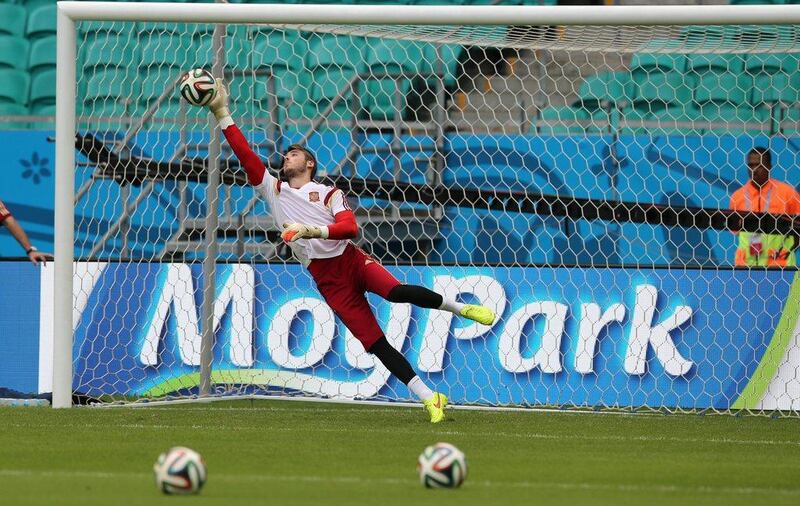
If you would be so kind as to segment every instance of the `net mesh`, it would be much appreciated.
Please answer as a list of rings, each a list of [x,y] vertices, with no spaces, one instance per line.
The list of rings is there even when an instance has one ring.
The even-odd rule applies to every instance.
[[[361,225],[357,242],[404,283],[423,285],[460,302],[485,304],[499,316],[495,324],[486,327],[445,312],[369,299],[390,342],[404,352],[419,375],[458,404],[758,411],[799,409],[793,221],[782,215],[800,212],[800,198],[793,194],[798,148],[797,26],[586,27],[582,26],[297,26],[231,25],[225,28],[223,60],[234,118],[269,169],[277,173],[283,148],[303,142],[318,157],[320,181],[343,189]],[[76,191],[75,392],[117,402],[194,397],[199,393],[204,250],[207,173],[216,164],[220,170],[218,247],[211,394],[216,395],[293,395],[409,401],[412,394],[355,340],[317,293],[311,279],[281,242],[268,206],[254,193],[226,142],[217,161],[208,158],[212,136],[207,111],[181,102],[175,84],[182,71],[212,67],[214,24],[78,22],[78,166]],[[776,190],[732,203],[733,194],[748,182],[747,154],[757,145],[770,148]],[[732,269],[738,254],[754,265],[778,265],[786,269]]]

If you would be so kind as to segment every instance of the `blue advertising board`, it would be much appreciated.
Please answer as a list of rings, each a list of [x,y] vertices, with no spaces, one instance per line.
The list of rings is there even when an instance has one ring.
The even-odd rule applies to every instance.
[[[462,300],[487,304],[500,315],[493,326],[482,326],[441,311],[388,303],[373,295],[369,297],[390,342],[403,351],[422,378],[452,397],[454,403],[504,405],[653,406],[726,409],[732,407],[748,388],[764,389],[771,378],[755,380],[756,371],[764,371],[764,356],[784,353],[775,347],[780,329],[795,326],[797,286],[794,271],[565,268],[476,268],[438,267],[390,267],[401,282],[419,284]],[[322,301],[309,275],[298,265],[220,264],[215,303],[215,337],[212,380],[218,392],[308,394],[331,397],[409,400],[410,392],[363,351]],[[174,392],[195,393],[199,379],[201,321],[199,315],[202,280],[199,264],[111,263],[96,265],[94,286],[80,311],[75,337],[75,374],[73,387],[89,394],[160,397]]]

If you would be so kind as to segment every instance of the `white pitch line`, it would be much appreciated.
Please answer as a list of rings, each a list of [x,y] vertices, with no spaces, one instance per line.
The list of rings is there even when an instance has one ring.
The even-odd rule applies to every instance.
[[[552,489],[584,491],[636,492],[754,495],[800,496],[800,488],[733,487],[706,485],[699,486],[644,484],[609,484],[582,482],[515,481],[468,480],[465,487],[498,488]],[[364,485],[390,485],[419,486],[416,479],[382,478],[368,478],[349,476],[281,475],[256,475],[215,473],[210,479],[227,482],[279,482]],[[0,477],[52,477],[106,479],[118,479],[122,478],[143,479],[151,478],[151,473],[131,472],[78,471],[56,470],[5,469],[0,469]]]
[[[782,446],[800,446],[800,441],[759,439],[760,440],[746,440],[727,438],[686,438],[659,436],[593,435],[497,432],[473,432],[449,430],[437,430],[434,435],[465,437],[547,440],[562,441],[587,441],[591,442],[602,441],[617,442],[672,443],[690,444],[705,443],[727,445]],[[215,429],[233,432],[264,431],[264,426],[194,424],[188,425],[153,424],[140,423],[136,424],[115,424],[113,428],[143,430],[206,430]],[[368,428],[358,428],[358,432],[394,435],[427,435],[419,430]],[[59,423],[58,428],[91,429],[108,429],[108,425],[98,424],[67,424]],[[319,433],[352,433],[351,429],[340,427],[314,427],[313,431]],[[11,423],[3,427],[26,428],[53,428],[48,424]],[[282,432],[293,433],[298,431],[293,427],[268,427],[269,432]]]

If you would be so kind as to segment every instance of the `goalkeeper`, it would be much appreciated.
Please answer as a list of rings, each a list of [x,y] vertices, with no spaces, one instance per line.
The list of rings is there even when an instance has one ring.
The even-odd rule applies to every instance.
[[[341,190],[315,182],[317,163],[313,154],[301,145],[291,145],[284,154],[280,180],[271,175],[232,120],[228,106],[228,95],[222,80],[218,78],[215,98],[207,105],[217,119],[228,142],[247,173],[248,181],[268,203],[276,222],[283,224],[282,239],[288,243],[296,258],[309,270],[323,298],[367,351],[375,356],[422,401],[433,423],[443,421],[447,396],[433,391],[415,373],[406,358],[389,344],[374,315],[364,293],[373,292],[391,302],[414,304],[421,307],[449,311],[486,325],[494,323],[495,314],[487,307],[459,303],[421,286],[402,284],[377,261],[351,242],[358,232],[357,222]]]

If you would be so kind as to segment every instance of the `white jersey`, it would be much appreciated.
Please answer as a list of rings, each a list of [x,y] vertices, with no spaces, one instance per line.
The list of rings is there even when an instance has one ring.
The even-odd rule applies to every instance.
[[[335,214],[350,209],[341,190],[312,181],[296,189],[277,179],[266,171],[263,180],[255,189],[270,205],[272,215],[280,228],[285,223],[299,223],[318,226],[327,226],[335,224]],[[288,243],[297,259],[305,266],[313,259],[335,257],[341,255],[349,242],[345,240],[311,239],[299,239],[296,241]]]

